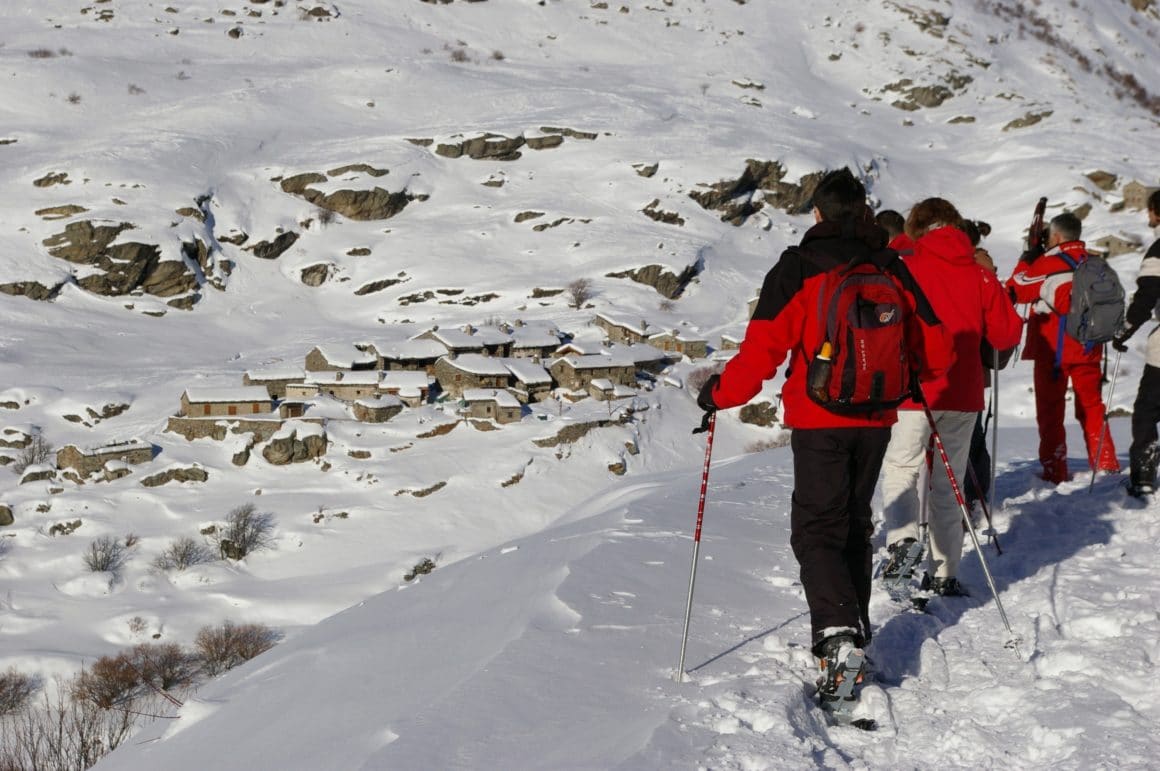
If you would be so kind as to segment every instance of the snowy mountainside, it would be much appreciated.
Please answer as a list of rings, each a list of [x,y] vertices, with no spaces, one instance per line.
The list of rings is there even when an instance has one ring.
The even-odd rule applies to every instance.
[[[743,331],[746,307],[776,255],[812,222],[800,209],[816,172],[848,164],[864,178],[875,203],[905,211],[919,197],[942,195],[995,228],[987,242],[1004,276],[1012,267],[1036,197],[1050,196],[1050,213],[1087,206],[1086,233],[1152,240],[1140,213],[1117,207],[1130,180],[1160,184],[1155,155],[1158,11],[1154,3],[1025,4],[987,0],[785,4],[756,2],[509,0],[306,2],[111,0],[86,4],[49,0],[0,6],[0,266],[0,439],[41,431],[56,448],[143,438],[158,456],[125,478],[83,484],[21,481],[10,463],[0,468],[0,501],[17,520],[0,531],[0,633],[7,639],[0,666],[66,677],[94,658],[149,639],[188,643],[202,626],[228,619],[272,624],[287,633],[287,652],[344,635],[316,623],[375,595],[374,606],[456,628],[417,598],[436,585],[465,606],[489,603],[503,581],[538,575],[529,604],[567,632],[570,615],[549,596],[578,553],[544,549],[543,563],[472,579],[471,561],[504,545],[557,537],[551,527],[617,527],[618,496],[657,512],[684,507],[704,447],[687,433],[700,417],[684,381],[706,361],[684,361],[631,401],[540,404],[520,423],[479,431],[438,404],[406,411],[381,426],[332,421],[327,456],[312,464],[233,463],[244,440],[187,439],[164,430],[185,387],[236,388],[247,370],[298,366],[316,344],[398,343],[430,327],[549,321],[589,346],[600,343],[592,315],[602,311],[702,336],[718,348],[721,334]],[[636,695],[602,724],[627,723],[634,708],[665,726],[647,746],[638,722],[623,742],[591,747],[590,765],[748,764],[748,755],[697,755],[726,733],[745,700],[714,690],[723,718],[698,724],[694,746],[674,750],[665,716],[702,706],[675,707],[653,649],[671,648],[671,610],[647,604],[664,630],[640,641],[643,674],[613,661],[620,646],[572,648],[577,661],[600,655]],[[277,517],[275,548],[171,573],[150,566],[173,537],[192,536],[249,501]],[[786,510],[788,451],[746,452],[785,437],[726,416],[721,422],[716,456],[744,480],[747,468],[769,486],[729,506]],[[1013,368],[1001,387],[1007,497],[1042,496],[1037,515],[1053,525],[1051,495],[1030,482],[1031,373]],[[798,697],[805,681],[778,669],[770,700],[792,705],[793,742],[830,759]],[[86,571],[81,554],[95,537],[131,535],[139,542],[118,579]],[[792,555],[773,538],[775,587],[788,597],[769,618],[798,615]],[[647,267],[696,274],[674,298],[621,275]],[[1143,358],[1139,339],[1125,359],[1114,405],[1130,408]],[[797,630],[760,642],[769,657],[798,672]],[[581,718],[567,697],[605,703],[580,682],[536,708]],[[519,601],[494,631],[496,655],[525,627]],[[207,481],[142,486],[146,474],[201,468]],[[434,576],[395,594],[407,570],[428,556],[440,565]],[[591,307],[571,308],[563,288],[579,277],[592,280]],[[641,540],[670,540],[680,552],[688,524],[681,518]],[[563,426],[609,422],[572,443],[550,444]],[[263,665],[257,662],[219,690],[225,721],[236,684]],[[402,757],[422,761],[424,738],[395,729],[409,749]],[[1112,261],[1130,286],[1139,262],[1137,251]],[[841,741],[829,753],[888,766],[888,756],[850,752]],[[1148,625],[1125,600],[1117,621],[1090,626]],[[765,596],[748,590],[732,612],[753,613]],[[463,657],[451,632],[431,659]],[[688,558],[666,557],[665,592]],[[481,710],[456,713],[470,741]],[[83,521],[70,536],[50,536],[54,524]],[[432,701],[429,730],[452,714]],[[501,758],[488,746],[455,762]],[[196,709],[192,702],[181,731],[194,738]],[[1060,758],[1079,745],[1061,728]],[[738,554],[739,570],[758,570],[753,554]],[[610,547],[588,538],[606,570]],[[1127,421],[1112,421],[1124,457]],[[402,638],[381,642],[408,662]],[[478,705],[489,694],[463,673]],[[1108,502],[1110,519],[1137,516]],[[459,584],[483,582],[471,601]],[[742,179],[751,160],[766,176]],[[436,578],[456,561],[460,578]],[[625,568],[625,582],[652,581]]]

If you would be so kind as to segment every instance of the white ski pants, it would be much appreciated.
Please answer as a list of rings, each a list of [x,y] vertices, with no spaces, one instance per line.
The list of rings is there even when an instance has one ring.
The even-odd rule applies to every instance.
[[[920,539],[919,524],[922,498],[926,492],[925,451],[931,439],[930,425],[923,410],[900,410],[883,461],[884,524],[889,545],[907,537]],[[938,577],[957,576],[964,538],[961,512],[936,447],[934,451],[928,511],[930,542],[929,568],[932,575]],[[934,421],[961,489],[967,468],[971,440],[977,412],[933,411]]]

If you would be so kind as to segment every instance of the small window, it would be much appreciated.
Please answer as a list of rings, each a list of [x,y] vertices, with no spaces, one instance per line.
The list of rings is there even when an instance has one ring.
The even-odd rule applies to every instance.
[[[260,406],[257,402],[252,405],[252,413],[257,415],[260,411]]]
[[[228,406],[228,414],[232,416],[237,414],[238,409],[236,405],[232,404]]]
[[[211,406],[210,404],[206,404],[204,405],[203,406],[203,415],[210,415],[211,413]]]

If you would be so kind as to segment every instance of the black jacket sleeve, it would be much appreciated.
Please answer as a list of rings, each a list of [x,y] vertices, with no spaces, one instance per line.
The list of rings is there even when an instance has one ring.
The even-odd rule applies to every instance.
[[[1137,280],[1137,289],[1126,312],[1126,321],[1129,329],[1133,331],[1151,319],[1160,299],[1160,238],[1149,249],[1144,258]]]

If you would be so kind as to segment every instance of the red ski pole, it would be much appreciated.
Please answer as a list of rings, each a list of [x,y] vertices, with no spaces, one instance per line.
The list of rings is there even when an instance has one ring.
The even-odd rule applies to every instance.
[[[694,537],[694,544],[684,625],[679,663],[675,678],[677,683],[681,683],[683,679],[687,640],[691,616],[697,564],[698,560],[702,526],[709,472],[715,428],[716,412],[710,412],[707,417],[707,441],[703,467]]]

